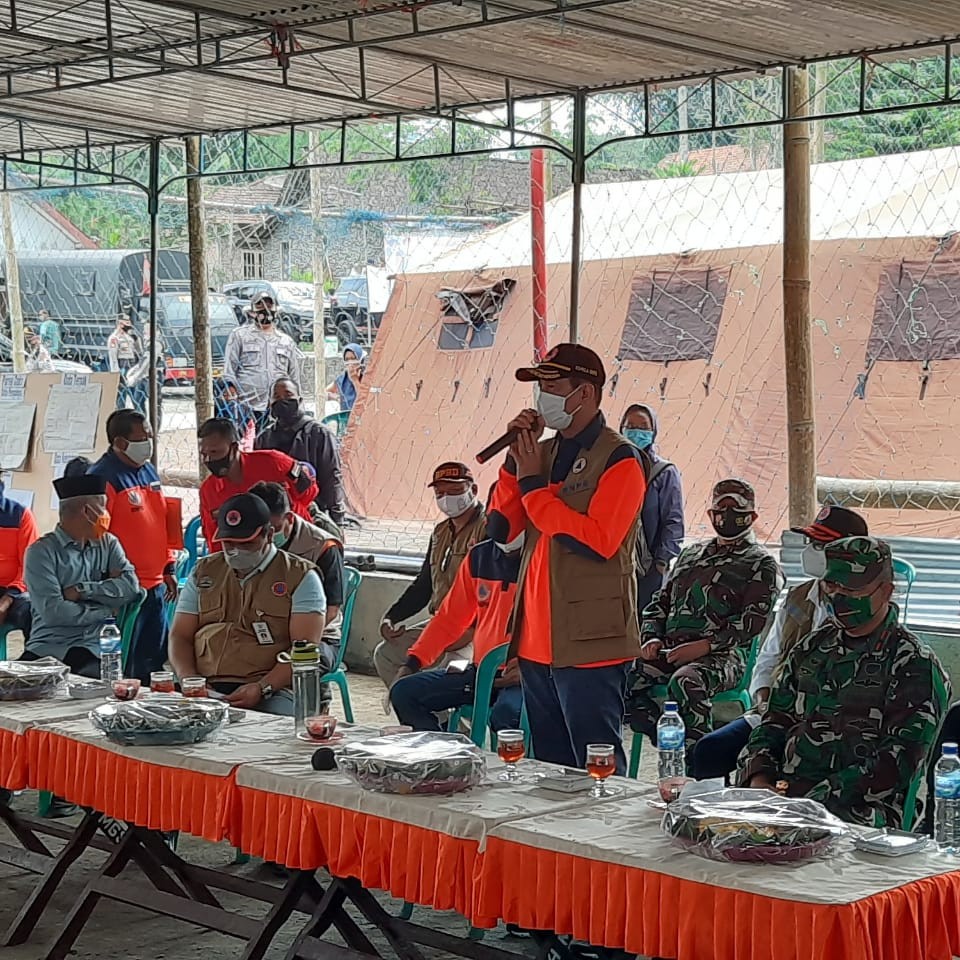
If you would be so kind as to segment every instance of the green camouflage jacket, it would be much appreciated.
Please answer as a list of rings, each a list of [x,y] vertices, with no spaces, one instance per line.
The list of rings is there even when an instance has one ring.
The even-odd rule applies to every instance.
[[[663,649],[669,649],[691,640],[705,638],[710,640],[712,653],[739,650],[746,656],[753,638],[761,633],[771,613],[783,581],[780,569],[772,555],[749,537],[731,544],[722,544],[716,538],[688,547],[681,552],[665,585],[642,613],[641,643],[655,638],[663,641]]]
[[[898,624],[898,610],[892,603],[886,621],[868,637],[852,638],[830,622],[798,642],[788,654],[772,692],[762,723],[754,730],[740,760],[738,779],[742,785],[759,773],[789,782],[788,795],[815,798],[845,821],[875,826],[901,826],[906,792],[915,777],[923,772],[949,699],[949,683],[938,659],[912,634]]]

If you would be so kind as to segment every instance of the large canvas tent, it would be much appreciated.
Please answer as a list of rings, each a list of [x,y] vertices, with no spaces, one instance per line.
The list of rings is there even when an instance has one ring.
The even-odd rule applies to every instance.
[[[651,402],[661,413],[661,451],[683,470],[690,536],[706,532],[705,510],[711,485],[722,475],[742,475],[756,485],[761,505],[760,534],[776,538],[787,518],[786,423],[781,283],[782,174],[781,170],[585,187],[581,340],[597,349],[607,363],[606,413],[614,421],[631,401]],[[818,433],[818,473],[855,478],[950,480],[955,469],[955,434],[960,421],[960,249],[953,235],[960,221],[959,150],[944,150],[815,166],[813,176],[812,304]],[[368,517],[427,520],[435,513],[422,474],[433,461],[466,459],[501,431],[512,414],[530,403],[529,388],[514,381],[513,369],[530,360],[531,292],[529,220],[523,216],[438,258],[436,270],[398,278],[346,441],[346,470],[351,500]],[[440,349],[442,329],[452,321],[437,293],[445,289],[478,289],[504,278],[516,280],[482,349]],[[550,341],[566,339],[570,196],[552,201],[547,212]],[[905,510],[875,512],[870,518],[879,533],[960,537],[957,514]],[[496,464],[479,472],[481,488],[495,479]]]

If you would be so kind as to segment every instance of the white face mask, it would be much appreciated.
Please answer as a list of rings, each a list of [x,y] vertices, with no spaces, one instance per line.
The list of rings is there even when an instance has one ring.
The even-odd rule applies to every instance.
[[[237,573],[247,573],[253,570],[264,560],[268,547],[253,548],[225,543],[222,548],[227,565]]]
[[[560,396],[542,391],[539,383],[534,385],[535,405],[547,428],[558,430],[566,429],[571,423],[575,414],[581,409],[582,405],[577,406],[573,412],[566,411],[565,406],[566,400],[575,393],[576,389],[566,396]]]
[[[468,510],[475,502],[475,496],[472,490],[469,489],[462,494],[458,495],[446,495],[437,497],[437,503],[438,507],[447,517],[454,518],[459,516]]]
[[[148,439],[140,441],[128,441],[127,447],[122,453],[140,467],[152,458],[153,450],[153,439]]]
[[[826,572],[826,558],[824,548],[809,544],[803,548],[801,555],[801,563],[804,574],[809,577],[819,579],[823,577]]]
[[[518,551],[523,548],[525,537],[525,531],[521,531],[519,535],[507,543],[502,543],[496,542],[496,546],[506,554],[510,554]]]

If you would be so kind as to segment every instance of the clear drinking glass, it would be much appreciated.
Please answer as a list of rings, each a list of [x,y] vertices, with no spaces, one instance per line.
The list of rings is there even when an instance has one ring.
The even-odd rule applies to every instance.
[[[206,679],[202,677],[185,677],[180,680],[181,694],[185,697],[192,697],[205,698],[207,695]]]
[[[157,693],[175,693],[174,674],[169,671],[155,671],[150,673],[150,687],[152,692]]]
[[[525,736],[523,730],[502,730],[497,733],[497,751],[500,758],[505,763],[505,771],[498,777],[502,782],[518,783],[521,779],[516,770],[516,765],[525,755]]]
[[[593,799],[613,796],[611,792],[606,789],[604,781],[615,772],[615,765],[614,746],[607,744],[591,744],[586,746],[586,768],[589,775],[593,778],[594,782],[590,795]]]

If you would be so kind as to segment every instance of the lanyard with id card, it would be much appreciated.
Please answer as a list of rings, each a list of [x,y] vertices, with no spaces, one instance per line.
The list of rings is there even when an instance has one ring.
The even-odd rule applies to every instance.
[[[271,645],[275,642],[269,627],[265,621],[260,620],[252,623],[253,630],[259,645]],[[258,611],[258,614],[263,615],[261,611]]]

